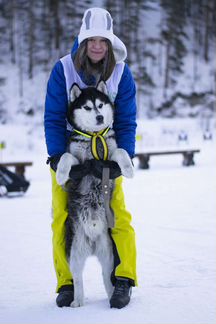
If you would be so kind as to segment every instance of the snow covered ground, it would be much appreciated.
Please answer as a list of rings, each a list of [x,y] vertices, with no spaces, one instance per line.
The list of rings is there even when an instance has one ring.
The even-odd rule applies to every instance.
[[[46,155],[43,138],[33,131],[28,130],[28,137],[21,127],[15,126],[1,126],[0,139],[7,139],[7,147],[2,153],[2,160],[33,160],[34,166],[27,169],[26,176],[32,183],[24,197],[0,198],[1,213],[0,240],[0,280],[1,284],[0,303],[0,323],[17,324],[21,323],[36,324],[74,323],[79,324],[122,324],[216,324],[216,318],[216,189],[216,153],[214,141],[196,142],[202,152],[195,156],[196,166],[186,167],[181,166],[182,156],[152,157],[150,170],[139,170],[135,161],[136,172],[133,180],[125,180],[125,192],[128,209],[133,213],[133,223],[137,237],[137,264],[139,287],[134,289],[131,303],[122,310],[110,309],[102,282],[101,269],[95,258],[89,258],[84,273],[85,295],[85,306],[77,309],[68,308],[58,309],[55,303],[55,277],[52,260],[51,231],[51,186],[48,168],[45,164]]]

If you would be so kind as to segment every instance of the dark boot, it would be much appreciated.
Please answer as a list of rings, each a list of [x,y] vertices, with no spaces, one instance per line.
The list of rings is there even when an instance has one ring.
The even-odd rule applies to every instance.
[[[74,299],[74,286],[72,285],[65,285],[61,287],[58,292],[59,293],[56,299],[56,303],[58,307],[69,307],[72,302]]]
[[[119,309],[125,307],[130,301],[130,297],[132,292],[132,288],[130,282],[130,280],[126,278],[117,277],[113,294],[110,300],[110,307],[113,308],[117,308]]]

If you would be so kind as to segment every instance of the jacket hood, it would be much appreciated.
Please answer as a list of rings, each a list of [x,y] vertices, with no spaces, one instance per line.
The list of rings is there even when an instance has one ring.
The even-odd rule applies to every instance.
[[[115,59],[117,63],[123,62],[127,56],[127,50],[124,43],[113,33],[113,20],[109,12],[102,8],[91,8],[86,10],[83,17],[81,26],[77,42],[77,47],[86,39],[99,36],[107,39],[111,42]]]

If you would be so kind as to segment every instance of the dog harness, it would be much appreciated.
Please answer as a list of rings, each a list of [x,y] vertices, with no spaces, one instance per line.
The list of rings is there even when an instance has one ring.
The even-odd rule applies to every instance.
[[[73,131],[90,139],[91,139],[91,149],[93,157],[98,160],[107,160],[108,156],[108,147],[106,141],[104,137],[108,132],[110,129],[110,127],[105,128],[107,129],[97,132],[83,132],[79,130],[75,129],[73,129]],[[101,147],[102,149],[102,157],[101,154]]]

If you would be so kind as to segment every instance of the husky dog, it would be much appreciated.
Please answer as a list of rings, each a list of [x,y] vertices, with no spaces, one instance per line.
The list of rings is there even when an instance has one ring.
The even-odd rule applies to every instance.
[[[82,274],[85,262],[88,256],[93,255],[97,256],[102,268],[103,280],[109,300],[113,292],[113,286],[111,282],[111,274],[114,265],[113,256],[113,249],[108,230],[108,225],[102,188],[102,180],[91,174],[85,175],[78,183],[70,178],[69,174],[72,166],[83,164],[87,160],[93,159],[92,150],[93,135],[96,135],[96,154],[104,154],[105,148],[101,143],[105,141],[107,150],[107,158],[118,163],[121,170],[122,175],[129,178],[133,177],[133,166],[130,158],[125,150],[117,147],[114,131],[110,128],[113,121],[113,106],[108,96],[106,85],[103,81],[100,81],[96,88],[90,87],[81,90],[78,85],[74,84],[70,91],[70,100],[68,112],[68,121],[74,129],[73,135],[68,148],[68,152],[63,154],[58,164],[56,178],[59,185],[63,186],[70,183],[68,195],[69,213],[66,225],[66,248],[71,270],[73,275],[74,291],[74,300],[70,306],[77,307],[84,305],[84,295]],[[112,194],[114,184],[114,180],[109,180],[109,186]],[[98,136],[100,140],[98,144]]]

